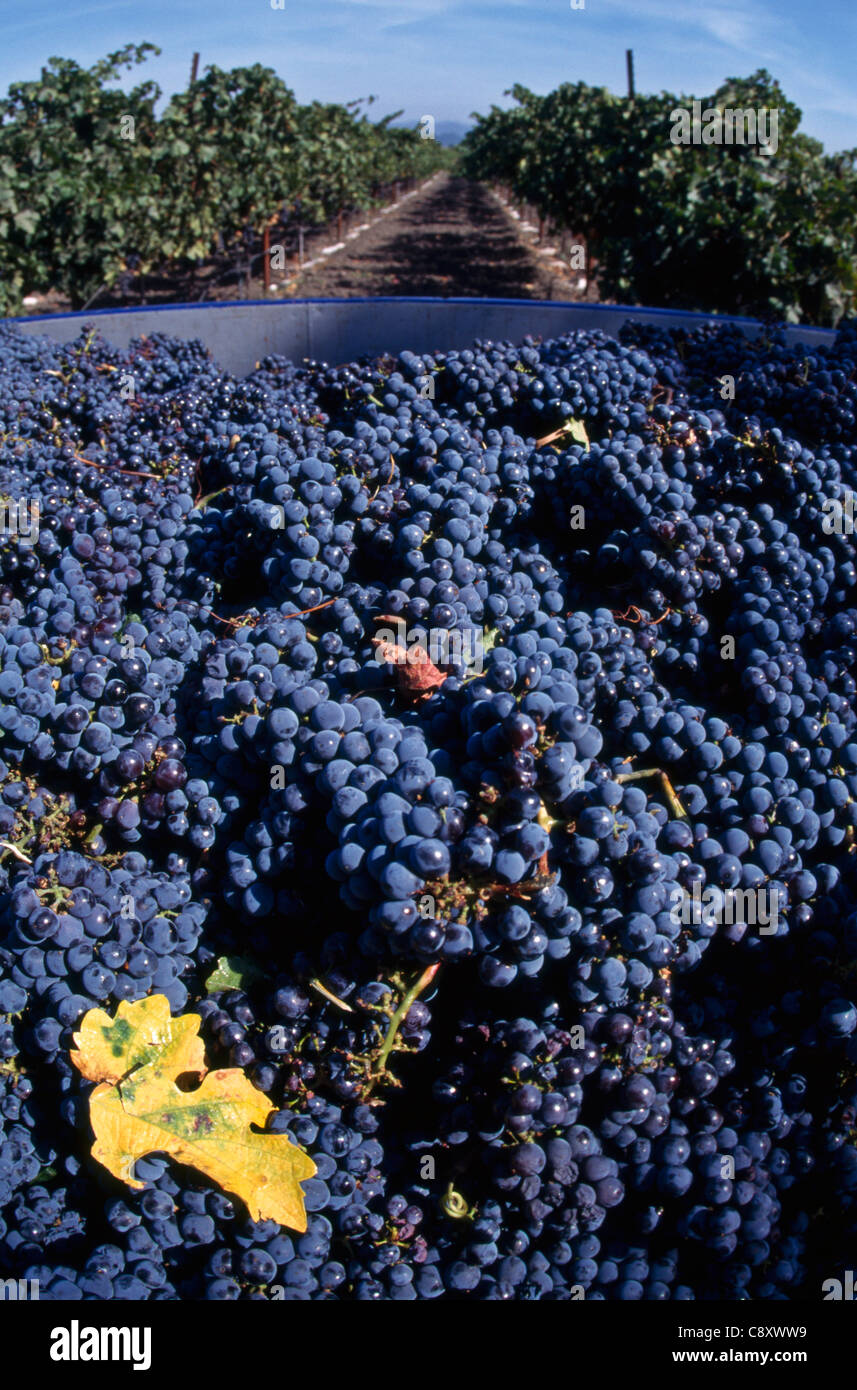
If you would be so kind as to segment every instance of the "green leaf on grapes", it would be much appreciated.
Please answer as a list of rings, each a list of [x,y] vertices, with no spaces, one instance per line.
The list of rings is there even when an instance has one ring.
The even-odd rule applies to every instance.
[[[584,422],[577,419],[572,419],[567,422],[566,429],[574,441],[584,446],[588,452],[590,448],[590,440]]]
[[[210,994],[218,991],[244,988],[255,980],[262,978],[263,972],[251,961],[245,958],[236,956],[223,956],[218,959],[215,968],[206,980],[206,991]]]

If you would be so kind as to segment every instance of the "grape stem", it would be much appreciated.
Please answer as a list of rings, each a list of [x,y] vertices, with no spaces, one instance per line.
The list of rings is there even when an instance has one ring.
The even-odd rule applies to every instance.
[[[317,978],[314,978],[309,981],[310,987],[322,995],[331,1002],[341,1009],[349,1013],[354,1012],[352,1008],[347,1002],[336,995],[331,991]]]
[[[202,496],[195,500],[193,510],[199,510],[204,511],[209,503],[229,489],[234,484],[230,483],[223,487],[204,496]]]
[[[150,480],[162,480],[161,475],[135,470],[131,470],[113,467],[111,465],[97,462],[75,452],[72,457],[75,461],[96,469],[124,475],[142,477]]]
[[[477,1210],[475,1206],[468,1206],[466,1200],[454,1187],[451,1181],[439,1203],[440,1210],[443,1214],[458,1220],[473,1220]]]
[[[84,843],[87,845],[91,845],[103,832],[103,824],[99,822],[94,825],[93,826],[86,835]]]
[[[440,962],[437,962],[427,968],[403,997],[398,1007],[391,1018],[378,1058],[376,1078],[380,1078],[386,1072],[386,1065],[393,1048],[399,1029],[411,1006],[418,996],[424,991],[434,978],[440,968]]]
[[[16,858],[29,865],[34,862],[16,846],[10,842],[5,840],[0,840],[0,847],[12,853]]]
[[[618,774],[615,779],[619,784],[636,780],[657,777],[661,782],[664,792],[674,816],[678,819],[687,819],[687,814],[681,802],[666,773],[662,769],[652,768]]]

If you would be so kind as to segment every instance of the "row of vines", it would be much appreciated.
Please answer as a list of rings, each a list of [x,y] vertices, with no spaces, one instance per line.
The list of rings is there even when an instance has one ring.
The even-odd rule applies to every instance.
[[[543,97],[520,86],[511,89],[517,105],[481,116],[466,138],[464,168],[470,177],[503,186],[514,198],[533,207],[556,230],[574,233],[585,243],[588,266],[596,265],[600,296],[625,302],[712,311],[771,315],[793,321],[833,324],[857,305],[857,150],[826,156],[821,144],[798,130],[802,114],[764,69],[745,79],[728,79],[713,95],[702,98],[698,110],[778,112],[777,149],[746,143],[672,143],[675,109],[692,110],[693,98],[666,94],[622,98],[584,83],[565,84]]]
[[[35,81],[14,84],[0,101],[0,313],[19,313],[23,295],[54,289],[80,308],[102,289],[157,268],[199,262],[214,252],[247,245],[275,224],[319,225],[346,211],[374,206],[398,183],[423,178],[448,161],[451,153],[413,130],[391,125],[396,115],[372,122],[360,103],[301,105],[273,70],[258,64],[226,71],[214,66],[156,113],[161,93],[156,83],[146,80],[127,92],[116,83],[121,74],[159,51],[153,44],[129,45],[86,69],[71,60],[52,58]]]

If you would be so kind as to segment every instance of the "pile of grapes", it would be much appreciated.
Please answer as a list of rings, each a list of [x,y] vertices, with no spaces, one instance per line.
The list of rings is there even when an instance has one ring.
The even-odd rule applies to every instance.
[[[830,348],[794,347],[775,329],[752,342],[728,327],[666,333],[630,324],[616,342],[597,332],[331,365],[269,357],[241,381],[220,370],[200,345],[153,334],[120,352],[89,331],[67,346],[0,326],[0,1277],[39,1280],[41,1299],[609,1300],[820,1299],[823,1280],[842,1276],[857,1237],[857,715],[857,575],[851,490],[857,483],[857,329],[845,324]],[[242,1068],[277,1109],[272,1123],[312,1156],[305,1233],[251,1219],[239,1199],[156,1153],[136,1163],[137,1192],[92,1160],[87,1084],[68,1058],[83,1013],[152,995],[200,1017],[210,1065]]]

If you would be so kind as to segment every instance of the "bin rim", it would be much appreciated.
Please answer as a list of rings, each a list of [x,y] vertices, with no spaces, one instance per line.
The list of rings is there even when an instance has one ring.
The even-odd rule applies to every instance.
[[[765,328],[764,321],[750,316],[729,315],[689,309],[653,307],[639,305],[503,298],[408,296],[357,296],[353,297],[309,297],[284,299],[238,300],[175,303],[154,305],[129,305],[111,308],[9,316],[0,321],[9,324],[46,322],[73,319],[88,321],[124,314],[154,314],[185,310],[199,311],[204,310],[225,311],[238,308],[281,309],[294,306],[408,304],[449,305],[468,305],[485,307],[552,308],[609,314],[623,314],[628,318],[638,315],[665,319],[697,317],[705,322]],[[803,330],[835,336],[837,329],[806,323],[776,323],[774,329]]]

